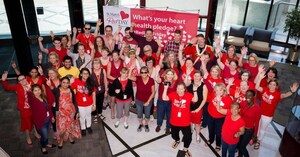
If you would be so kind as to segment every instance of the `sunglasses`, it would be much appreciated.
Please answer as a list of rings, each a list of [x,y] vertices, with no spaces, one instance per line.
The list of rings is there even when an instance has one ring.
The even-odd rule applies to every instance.
[[[85,30],[90,30],[92,28],[85,28]]]
[[[141,74],[147,74],[149,72],[141,72]]]

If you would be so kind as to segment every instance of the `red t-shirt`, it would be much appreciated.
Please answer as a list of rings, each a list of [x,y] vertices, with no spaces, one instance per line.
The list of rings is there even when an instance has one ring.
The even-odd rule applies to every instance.
[[[78,105],[79,106],[80,106],[84,107],[89,106],[93,104],[93,98],[92,94],[90,95],[88,95],[88,89],[85,88],[85,82],[80,80],[81,79],[77,78],[73,81],[75,82],[71,84],[71,89],[75,89],[76,93],[75,98]]]
[[[257,136],[258,129],[259,125],[259,123],[261,116],[261,109],[256,103],[251,107],[249,108],[246,101],[240,102],[241,108],[240,112],[242,117],[244,120],[245,124],[245,128],[252,129],[250,128],[254,128],[254,136]]]
[[[67,49],[66,48],[62,48],[59,50],[58,50],[55,48],[51,48],[47,50],[49,51],[47,52],[51,53],[52,52],[56,52],[59,57],[60,62],[63,62],[63,58],[67,55]]]
[[[236,73],[235,74],[231,74],[230,71],[229,67],[225,65],[223,70],[222,71],[222,77],[226,86],[228,83],[228,79],[233,78],[234,78],[234,80],[240,79],[239,78],[239,73],[236,69]]]
[[[173,92],[169,94],[168,95],[172,105],[171,107],[170,124],[174,125],[175,126],[189,126],[190,124],[190,104],[192,100],[193,96],[193,94],[186,92],[185,92],[183,96],[180,96],[176,93],[178,92]]]
[[[260,87],[268,87],[268,82],[266,78],[263,78],[260,83]],[[262,97],[262,93],[261,92],[257,92],[256,98],[260,100],[261,100]],[[280,93],[280,87],[279,87],[277,89]]]
[[[194,76],[195,68],[193,68],[190,74],[191,75],[186,75],[187,68],[185,63],[182,67],[181,65],[182,74],[181,81],[183,81],[187,76],[189,80],[194,80]]]
[[[238,79],[234,81],[234,85],[230,87],[234,89],[237,87],[240,87],[240,82],[241,84],[242,80]],[[253,82],[249,81],[248,80],[249,90],[255,90],[255,84]]]
[[[167,94],[171,93],[172,92],[176,92],[177,85],[178,83],[178,79],[175,81],[171,82],[171,86],[169,86],[167,90]],[[159,84],[158,95],[158,99],[162,100],[162,94],[164,90],[164,85],[163,84],[164,80],[165,79],[161,78],[162,82]]]
[[[273,117],[276,107],[279,101],[281,101],[281,93],[277,90],[274,92],[270,92],[269,88],[264,87],[262,93],[262,97],[260,106],[262,111],[262,115],[268,116],[269,117]]]
[[[89,44],[89,42],[94,43],[94,39],[95,39],[93,34],[90,34],[87,38],[84,33],[79,33],[81,34],[78,34],[77,38],[79,41],[79,42],[83,44],[85,48],[85,52],[88,54],[91,54],[91,50]]]
[[[210,115],[214,118],[223,118],[224,116],[224,115],[218,112],[216,107],[213,102],[215,102],[214,99],[216,98],[215,94],[212,94],[212,100],[209,104],[208,107],[208,111]],[[230,105],[231,105],[233,101],[230,96],[223,96],[221,100],[220,105],[223,109],[230,109]]]
[[[249,77],[249,81],[255,82],[254,81],[254,80],[256,76],[258,73],[258,65],[254,66],[256,67],[252,67],[246,62],[243,63],[243,68],[250,71],[251,75],[250,79]]]
[[[95,52],[94,58],[100,58],[102,56],[100,52]]]
[[[221,58],[221,62],[224,64],[225,64],[227,60],[227,64],[228,63],[233,60],[234,60],[234,59],[238,61],[240,59],[238,58],[240,57],[236,56],[233,58],[229,58],[227,54],[223,54]]]
[[[148,100],[152,93],[151,87],[154,86],[154,79],[149,77],[149,79],[147,83],[145,84],[143,81],[141,76],[137,76],[136,79],[137,88],[136,97],[137,100],[144,102],[148,101]]]
[[[245,123],[242,117],[241,117],[235,121],[233,120],[232,120],[231,116],[232,114],[230,110],[228,110],[226,115],[225,120],[223,124],[221,135],[222,136],[222,140],[228,144],[237,144],[239,140],[239,137],[234,137],[234,134],[240,131],[240,127],[241,128],[245,126]]]
[[[214,93],[214,87],[216,84],[217,83],[223,83],[223,80],[220,78],[215,79],[213,78],[212,78],[209,74],[205,80],[204,78],[204,82],[208,90],[207,102],[210,102],[212,98],[211,94]]]

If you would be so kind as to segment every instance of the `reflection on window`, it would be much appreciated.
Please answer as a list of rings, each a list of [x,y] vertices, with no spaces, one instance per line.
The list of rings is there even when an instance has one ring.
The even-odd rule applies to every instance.
[[[70,23],[68,5],[67,0],[34,0],[35,5],[36,9],[38,7],[43,7],[43,9],[44,13],[42,14],[37,15],[37,17],[40,33],[42,35],[48,35],[51,30],[56,34],[61,34],[59,33],[65,34],[66,30],[69,29],[70,31]]]
[[[85,22],[96,22],[98,19],[97,1],[98,0],[82,0],[83,9],[84,17]]]
[[[0,1],[0,31],[1,29],[0,34],[0,38],[11,38],[11,34],[9,25],[6,12],[3,1]]]

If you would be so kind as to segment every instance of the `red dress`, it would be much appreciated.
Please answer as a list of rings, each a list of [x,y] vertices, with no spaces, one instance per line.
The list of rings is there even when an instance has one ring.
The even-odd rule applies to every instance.
[[[21,122],[21,123],[20,131],[24,131],[27,130],[31,131],[33,129],[32,112],[30,106],[28,102],[28,98],[26,93],[24,89],[21,84],[11,85],[8,84],[7,81],[2,81],[2,85],[5,90],[11,91],[15,91],[17,94],[17,107],[20,112]]]

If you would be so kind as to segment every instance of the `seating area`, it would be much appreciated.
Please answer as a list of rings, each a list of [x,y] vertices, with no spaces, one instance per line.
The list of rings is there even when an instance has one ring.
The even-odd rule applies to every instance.
[[[238,51],[241,47],[245,46],[248,47],[248,52],[257,54],[260,57],[268,59],[270,53],[271,47],[273,43],[275,36],[277,30],[276,29],[272,31],[255,28],[246,26],[231,26],[228,31],[225,32],[224,47],[225,48],[226,48],[230,45],[234,45],[237,49]]]

